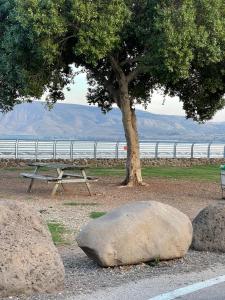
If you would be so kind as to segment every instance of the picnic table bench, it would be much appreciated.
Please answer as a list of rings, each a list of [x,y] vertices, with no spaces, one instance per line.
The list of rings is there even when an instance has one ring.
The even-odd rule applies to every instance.
[[[35,167],[33,173],[21,173],[21,176],[25,178],[30,179],[30,183],[27,192],[31,192],[32,187],[35,180],[42,180],[48,183],[52,182],[54,185],[51,195],[54,196],[58,190],[59,186],[64,190],[66,189],[63,184],[68,183],[85,183],[90,196],[91,194],[90,182],[99,180],[95,177],[87,176],[85,171],[88,167],[84,166],[80,166],[71,164],[53,163],[40,163],[36,162],[36,163],[27,164],[30,166]],[[56,175],[40,174],[39,171],[44,171],[46,172],[50,170],[56,170]],[[74,173],[74,171],[78,172],[80,173]]]

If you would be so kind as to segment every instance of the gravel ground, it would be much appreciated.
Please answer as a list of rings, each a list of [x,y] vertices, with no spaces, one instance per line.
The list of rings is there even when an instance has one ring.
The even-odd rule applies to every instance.
[[[141,279],[156,277],[165,274],[171,274],[175,275],[187,272],[199,272],[205,269],[212,269],[224,265],[225,254],[212,253],[206,252],[199,252],[190,250],[184,258],[176,260],[167,261],[163,261],[155,265],[153,264],[142,264],[134,266],[129,266],[110,268],[103,268],[99,267],[75,247],[71,247],[68,249],[59,249],[65,265],[66,275],[65,290],[59,293],[50,295],[35,295],[31,297],[11,297],[12,300],[20,299],[21,300],[65,300],[67,297],[75,295],[76,296],[84,294],[90,294],[95,291],[109,287],[119,286],[124,283],[135,282]]]
[[[221,198],[220,187],[218,183],[201,182],[160,179],[152,179],[148,180],[148,186],[137,188],[120,188],[118,184],[122,178],[112,177],[103,178],[92,186],[94,195],[89,197],[84,185],[77,185],[74,189],[68,188],[67,194],[59,195],[54,199],[49,198],[51,188],[43,183],[39,183],[35,184],[33,193],[29,194],[25,193],[28,183],[25,179],[18,179],[18,172],[7,172],[1,180],[0,185],[0,199],[12,199],[25,202],[41,212],[43,217],[47,221],[55,220],[62,223],[70,230],[73,241],[69,246],[62,246],[58,248],[64,262],[66,274],[65,290],[60,293],[52,295],[37,295],[29,298],[21,297],[19,298],[11,297],[11,299],[30,299],[28,300],[64,299],[68,296],[89,293],[106,287],[115,286],[128,282],[169,273],[176,274],[184,272],[199,271],[203,269],[216,267],[219,264],[223,264],[225,259],[225,254],[190,251],[185,258],[177,260],[161,262],[155,265],[154,263],[131,266],[112,268],[100,268],[93,262],[79,249],[74,241],[74,237],[82,226],[90,220],[89,214],[93,211],[107,211],[129,201],[154,200],[169,204],[179,209],[188,215],[192,219],[204,207],[211,203],[221,202]],[[70,206],[64,204],[70,202],[82,203],[86,205]],[[97,205],[87,205],[88,203],[94,203]]]

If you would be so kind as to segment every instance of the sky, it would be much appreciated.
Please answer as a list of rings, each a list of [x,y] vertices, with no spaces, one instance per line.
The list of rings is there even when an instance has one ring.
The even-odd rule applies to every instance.
[[[185,113],[182,107],[182,102],[180,102],[178,97],[170,98],[168,96],[165,102],[160,92],[156,92],[153,96],[151,104],[149,104],[147,111],[157,114],[174,115],[178,115],[185,116]],[[86,75],[82,73],[76,76],[74,84],[70,86],[71,90],[69,91],[65,91],[65,102],[68,103],[87,105],[86,96],[87,90],[88,84],[87,86]],[[215,115],[212,121],[219,122],[225,121],[225,108]],[[141,105],[136,107],[139,109],[144,109]]]

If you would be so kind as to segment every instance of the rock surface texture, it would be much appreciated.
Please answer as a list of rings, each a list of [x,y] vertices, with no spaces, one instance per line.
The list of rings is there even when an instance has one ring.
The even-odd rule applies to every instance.
[[[211,205],[207,207],[200,211],[200,212],[193,221],[193,237],[192,248],[196,250],[203,251],[214,251],[225,252],[225,204],[218,204],[216,205]]]
[[[81,230],[77,237],[77,241],[79,246],[86,254],[100,265],[105,267],[140,263],[158,259],[165,260],[183,257],[186,253],[192,241],[192,225],[188,217],[176,209],[168,205],[153,201],[141,201],[127,204],[122,206],[99,218],[92,221],[84,227]]]
[[[37,212],[24,204],[18,203],[14,201],[0,201],[0,297],[24,294],[28,295],[33,293],[42,292],[53,292],[62,289],[64,284],[64,268],[60,257],[53,243],[49,232],[46,226]]]

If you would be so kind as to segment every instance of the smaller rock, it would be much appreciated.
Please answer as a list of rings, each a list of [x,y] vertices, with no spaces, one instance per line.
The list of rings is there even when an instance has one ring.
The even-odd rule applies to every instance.
[[[196,250],[203,251],[210,251],[225,252],[225,204],[218,204],[216,205],[211,205],[203,209],[199,213],[193,221],[193,235],[192,248]]]
[[[1,264],[0,271],[0,297],[4,297],[15,296],[23,294],[29,295],[35,293],[48,293],[58,291],[62,289],[64,285],[64,266],[57,250],[53,243],[49,230],[39,214],[29,206],[19,202],[13,201],[0,201],[0,260]]]

